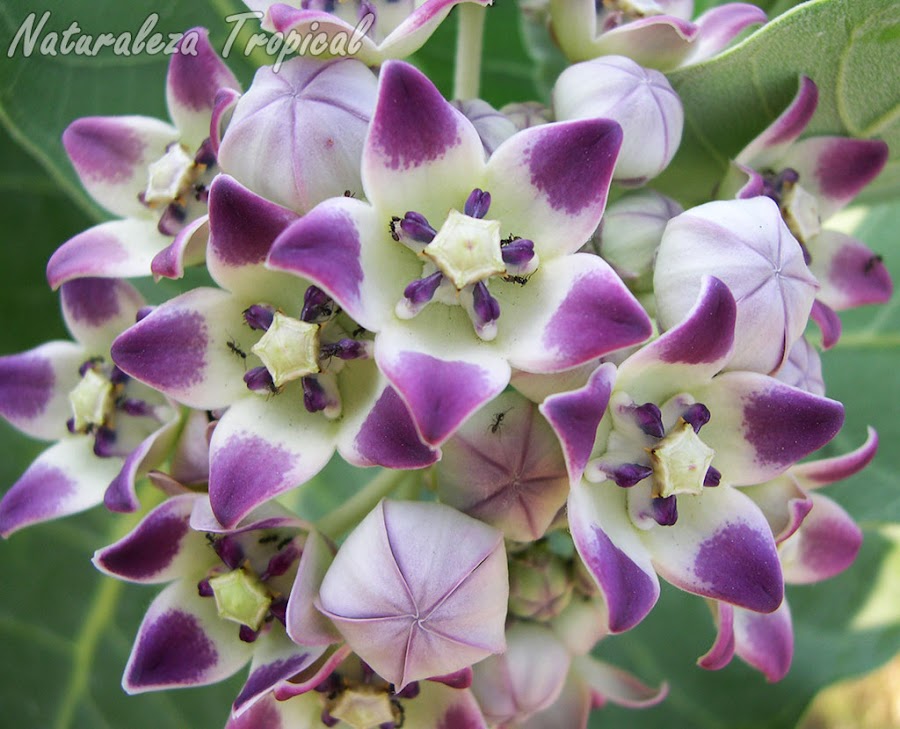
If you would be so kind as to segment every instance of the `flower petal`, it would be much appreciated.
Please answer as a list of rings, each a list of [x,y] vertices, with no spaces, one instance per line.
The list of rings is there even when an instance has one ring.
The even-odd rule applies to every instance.
[[[276,240],[269,255],[267,267],[300,276],[316,284],[337,301],[350,317],[370,331],[379,331],[393,316],[394,308],[408,282],[421,276],[421,261],[387,236],[389,219],[379,220],[374,210],[363,202],[347,198],[339,198],[323,203],[285,230]]]
[[[287,680],[311,666],[324,653],[325,647],[313,648],[296,644],[290,640],[279,626],[275,625],[253,645],[253,656],[248,678],[235,700],[232,708],[233,716],[240,716],[271,692],[281,682]],[[257,729],[269,729],[260,725]]]
[[[171,584],[153,600],[140,626],[123,678],[123,688],[130,694],[181,687],[208,685],[229,677],[248,661],[253,651],[252,645],[239,640],[237,626],[233,623],[218,617],[214,599],[199,597],[196,586],[186,579]]]
[[[62,311],[67,327],[77,341],[90,351],[105,354],[116,336],[134,323],[138,311],[146,302],[136,289],[126,282],[114,279],[98,278],[80,278],[64,283],[60,290]]]
[[[652,334],[652,326],[645,311],[608,264],[596,255],[577,253],[555,260],[545,261],[524,287],[506,283],[507,288],[494,287],[501,309],[497,344],[507,355],[512,366],[527,371],[543,373],[569,369],[619,349],[642,342]]]
[[[204,215],[189,223],[177,233],[173,241],[165,248],[155,255],[151,263],[151,269],[155,279],[165,278],[174,279],[183,279],[185,267],[204,263],[209,233],[209,215]]]
[[[690,21],[670,15],[656,15],[638,19],[601,33],[596,42],[593,56],[616,55],[627,56],[647,68],[652,68],[663,71],[669,71],[685,63],[692,53],[693,45],[700,32],[699,27]]]
[[[210,500],[216,517],[225,527],[232,528],[255,507],[309,480],[327,464],[334,451],[336,425],[319,414],[307,412],[302,406],[297,388],[292,387],[270,398],[250,395],[234,403],[218,422],[210,444]]]
[[[628,519],[624,490],[609,484],[588,484],[583,480],[571,488],[568,507],[569,524],[575,546],[586,568],[597,582],[608,608],[608,626],[611,633],[623,632],[635,626],[649,613],[659,596],[659,584],[648,553]]]
[[[699,30],[690,54],[682,65],[686,65],[701,62],[714,56],[724,49],[743,31],[750,26],[764,24],[767,19],[766,13],[760,8],[749,3],[726,3],[718,7],[711,8],[702,14],[694,21]]]
[[[833,309],[838,311],[865,305],[886,303],[892,297],[893,287],[890,274],[880,258],[859,240],[836,231],[824,230],[808,243],[812,258],[810,269],[820,283],[819,299]]]
[[[813,505],[807,493],[800,487],[792,476],[792,471],[764,484],[743,488],[742,492],[753,500],[756,505],[763,511],[778,544],[788,538],[800,527]]]
[[[300,216],[255,194],[228,175],[221,174],[211,183],[209,201],[210,229],[207,253],[207,266],[211,276],[223,289],[252,298],[270,287],[275,276],[263,267],[273,243],[280,233]]]
[[[801,526],[782,546],[782,559],[785,579],[793,584],[808,584],[831,578],[848,568],[856,558],[862,543],[862,532],[847,512],[834,501],[818,493],[810,494],[812,508]]]
[[[180,402],[202,410],[214,410],[225,406],[248,392],[243,380],[244,370],[243,361],[228,350],[228,332],[237,330],[242,320],[241,312],[244,307],[227,292],[210,288],[198,288],[169,301],[153,310],[150,314],[119,336],[112,345],[112,358],[123,371]]]
[[[321,722],[322,704],[317,694],[311,693],[290,701],[276,700],[273,694],[264,695],[239,716],[231,715],[224,729],[317,729]]]
[[[240,91],[240,86],[234,75],[212,48],[206,28],[191,28],[176,45],[176,52],[171,56],[167,73],[166,98],[169,115],[179,130],[182,142],[190,149],[195,149],[210,136],[210,120],[215,104],[216,94],[222,87]]]
[[[171,243],[171,239],[161,234],[154,223],[146,220],[129,219],[106,222],[90,228],[65,242],[51,257],[47,266],[47,276],[50,286],[55,289],[67,281],[77,278],[91,277],[126,278],[150,276],[153,258]]]
[[[618,705],[633,708],[643,708],[655,705],[664,699],[668,693],[668,684],[664,683],[658,688],[652,688],[645,685],[635,677],[623,670],[588,656],[580,656],[574,659],[574,666],[583,680],[587,682],[593,694],[608,700]]]
[[[696,661],[699,666],[707,670],[720,670],[729,664],[733,657],[735,650],[734,619],[735,608],[730,604],[718,601],[712,601],[712,607],[717,629],[717,635],[714,643],[707,652]]]
[[[68,126],[62,137],[64,147],[82,183],[92,197],[113,214],[124,217],[149,217],[148,210],[137,196],[146,189],[148,181],[148,166],[166,153],[166,148],[179,138],[178,130],[168,124],[153,118],[138,116],[86,117],[78,119]]]
[[[367,364],[361,362],[352,367],[347,367],[340,373],[344,407],[338,437],[338,450],[344,459],[356,466],[380,466],[398,469],[417,469],[433,465],[440,457],[440,452],[422,442],[407,406],[371,362]]]
[[[542,260],[577,251],[597,228],[603,213],[617,157],[623,138],[621,126],[609,119],[583,119],[534,127],[515,134],[497,149],[488,162],[484,186],[492,194],[490,217],[503,221],[505,234],[514,234],[534,241],[536,251]]]
[[[93,561],[95,567],[106,574],[130,582],[150,584],[163,584],[182,577],[201,573],[204,569],[217,561],[216,556],[209,550],[203,534],[190,528],[190,517],[197,495],[186,494],[168,499],[148,513],[133,531],[115,543],[96,551]]]
[[[131,512],[137,510],[140,505],[136,493],[136,482],[140,475],[160,465],[171,450],[179,436],[180,420],[176,417],[145,438],[127,457],[120,472],[109,485],[104,496],[104,505],[112,512]]]
[[[367,198],[380,213],[402,217],[409,210],[417,211],[430,220],[443,220],[450,206],[460,210],[470,193],[480,182],[485,163],[481,140],[471,123],[445,100],[427,77],[412,66],[398,61],[391,61],[382,66],[377,104],[363,153],[363,186]]]
[[[587,729],[588,720],[592,707],[592,698],[586,683],[574,672],[570,672],[569,676],[558,699],[548,708],[534,715],[518,725],[516,729],[558,729],[562,727],[573,729]]]
[[[456,5],[473,2],[483,6],[490,5],[494,0],[426,0],[425,2],[417,3],[418,7],[378,45],[378,59],[394,59],[405,58],[420,49]]]
[[[322,613],[315,609],[314,602],[324,577],[334,559],[335,549],[319,532],[313,530],[309,534],[303,548],[294,583],[288,600],[286,626],[288,634],[294,642],[300,645],[327,646],[341,641],[341,636],[334,626]]]
[[[746,662],[763,673],[769,682],[779,681],[787,674],[792,660],[794,644],[791,616],[789,605],[785,599],[777,611],[767,614],[761,614],[737,608],[734,612],[734,629],[736,645],[736,653]]]
[[[791,474],[804,489],[814,489],[852,476],[864,469],[874,458],[878,448],[879,440],[878,435],[874,428],[867,427],[867,439],[863,445],[853,451],[833,458],[821,459],[799,464],[791,470]]]
[[[416,727],[442,729],[489,729],[477,702],[471,691],[453,688],[430,681],[421,684],[419,695],[415,699],[404,704],[404,714],[409,727]]]
[[[818,89],[814,81],[802,74],[799,79],[799,87],[796,95],[788,107],[757,137],[737,155],[735,162],[758,170],[762,170],[773,167],[789,148],[799,137],[811,120],[818,104]]]
[[[617,376],[617,387],[641,402],[660,401],[674,394],[709,382],[729,360],[733,351],[737,307],[731,291],[721,280],[711,276],[705,276],[696,302],[685,318],[657,339],[641,348],[620,365]]]
[[[790,387],[771,378],[754,373],[734,372],[720,375],[707,387],[694,392],[697,401],[705,404],[713,417],[703,431],[703,440],[716,451],[715,465],[728,483],[739,485],[762,483],[778,475],[796,462],[829,442],[841,427],[844,417],[843,406],[838,402]]]
[[[465,331],[471,326],[459,307],[431,306],[421,313],[413,321],[393,326],[381,333],[376,341],[376,360],[379,367],[405,402],[425,443],[434,446],[439,445],[453,434],[470,415],[501,392],[509,382],[510,366],[489,348],[472,341],[473,335]]]
[[[64,341],[53,341],[24,352],[0,357],[0,415],[12,425],[33,438],[44,440],[56,440],[67,436],[66,422],[72,415],[68,395],[80,382],[79,366],[94,354],[76,343]]]
[[[540,410],[554,430],[562,446],[568,474],[572,483],[580,482],[586,465],[591,456],[599,425],[608,404],[616,376],[615,366],[610,362],[600,366],[590,377],[588,381],[582,388],[549,396],[540,406]]]
[[[784,595],[783,578],[774,539],[765,517],[752,501],[737,489],[724,485],[716,489],[707,489],[699,496],[678,498],[678,521],[671,526],[651,528],[640,535],[651,554],[654,566],[661,577],[685,591],[720,600],[759,612],[773,612],[780,605]]]
[[[66,438],[43,452],[5,494],[0,502],[0,536],[7,537],[24,527],[84,511],[101,503],[105,489],[121,467],[123,461],[118,458],[99,458],[93,454],[93,439],[79,436]]]
[[[868,184],[880,173],[888,159],[889,152],[887,144],[880,140],[869,140],[838,137],[813,137],[793,144],[781,160],[782,167],[794,169],[799,175],[799,184],[818,198],[820,219],[826,220],[852,200]]]

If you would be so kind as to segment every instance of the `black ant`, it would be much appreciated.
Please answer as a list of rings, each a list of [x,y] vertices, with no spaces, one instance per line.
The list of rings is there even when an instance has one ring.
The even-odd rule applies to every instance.
[[[389,225],[389,229],[393,240],[399,242],[400,240],[400,234],[397,229],[398,225],[402,219],[397,216],[392,216]]]
[[[278,540],[278,534],[272,534],[259,538],[258,542],[260,545],[264,544],[268,544],[274,542]]]
[[[343,196],[349,198],[355,198],[355,194],[350,190],[348,189],[344,191]]]
[[[508,408],[507,410],[497,413],[493,417],[493,419],[490,428],[490,432],[493,434],[497,434],[500,430],[502,424],[507,414],[513,408]]]
[[[227,341],[227,345],[230,351],[234,354],[238,356],[243,360],[246,361],[247,357],[247,353],[239,346],[233,338]]]
[[[511,235],[504,239],[500,243],[501,247],[506,246],[517,240],[521,240],[521,236]]]
[[[510,283],[515,283],[521,286],[525,286],[528,282],[530,277],[526,276],[514,275],[507,275],[502,278],[503,281]]]
[[[872,255],[867,261],[864,267],[864,273],[867,274],[873,270],[875,266],[883,261],[883,257],[880,255]]]

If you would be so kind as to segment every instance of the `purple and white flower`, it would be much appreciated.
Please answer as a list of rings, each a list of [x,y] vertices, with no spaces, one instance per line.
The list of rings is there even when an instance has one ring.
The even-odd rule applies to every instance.
[[[560,371],[645,339],[651,331],[647,315],[608,265],[596,256],[576,253],[600,222],[621,137],[619,125],[605,120],[587,120],[547,125],[518,133],[502,144],[485,164],[482,140],[469,121],[444,100],[426,77],[409,65],[392,61],[382,68],[378,101],[363,156],[363,187],[368,203],[343,197],[325,202],[286,229],[272,247],[267,266],[304,277],[329,294],[358,324],[375,333],[375,361],[409,408],[423,441],[436,446],[448,438],[474,411],[500,393],[509,381],[511,366],[536,372]]]
[[[228,408],[219,421],[211,440],[209,486],[212,508],[221,523],[232,528],[256,506],[307,481],[326,465],[336,449],[350,462],[360,466],[381,465],[399,469],[424,467],[436,461],[437,453],[420,442],[404,404],[379,373],[370,357],[372,343],[365,330],[339,310],[333,299],[317,287],[263,267],[273,240],[299,216],[250,192],[227,175],[219,175],[210,190],[210,237],[206,265],[220,288],[198,288],[166,302],[116,339],[112,355],[120,369],[180,402],[202,410]]]
[[[659,593],[657,574],[681,589],[762,613],[774,612],[783,600],[783,581],[775,540],[764,514],[739,487],[767,482],[833,438],[844,419],[841,404],[788,386],[765,375],[749,372],[721,372],[731,357],[738,308],[730,291],[719,279],[707,278],[695,307],[684,321],[629,357],[616,371],[611,364],[602,365],[581,389],[549,396],[540,407],[561,438],[573,485],[568,508],[570,527],[580,556],[598,584],[608,606],[610,631],[621,632],[637,624],[654,605]]]
[[[646,67],[667,71],[712,57],[728,46],[738,35],[750,26],[766,23],[766,15],[759,7],[745,3],[728,3],[710,9],[691,22],[695,5],[692,0],[550,0],[551,17],[553,34],[566,56],[573,61],[583,61],[606,55],[621,55],[629,57]]]
[[[210,135],[218,91],[223,89],[235,95],[239,89],[238,81],[212,48],[205,29],[196,28],[187,32],[197,37],[196,55],[180,51],[171,56],[167,79],[166,97],[171,124],[153,118],[137,116],[80,118],[71,124],[63,134],[63,143],[84,187],[103,208],[123,219],[99,224],[65,242],[50,259],[46,273],[53,289],[71,279],[85,277],[132,278],[153,274],[175,278],[182,276],[184,266],[202,262],[205,244],[205,218],[209,184],[217,172],[216,153]]]

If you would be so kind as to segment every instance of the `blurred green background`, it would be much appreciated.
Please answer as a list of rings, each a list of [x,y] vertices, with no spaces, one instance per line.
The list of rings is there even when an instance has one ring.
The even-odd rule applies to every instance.
[[[633,632],[604,641],[598,653],[652,682],[669,680],[672,694],[658,709],[634,713],[612,708],[597,713],[591,726],[742,728],[793,728],[818,690],[842,678],[866,672],[887,661],[900,648],[900,454],[897,416],[900,312],[896,297],[888,306],[843,315],[845,334],[837,348],[823,355],[829,395],[846,403],[847,426],[826,451],[827,456],[853,448],[863,441],[867,423],[878,427],[883,446],[874,464],[862,474],[827,491],[861,523],[867,537],[858,563],[844,575],[820,585],[788,589],[797,636],[794,666],[785,681],[773,686],[737,661],[722,672],[708,673],[693,665],[715,636],[704,602],[667,588],[653,614]],[[0,355],[17,352],[66,335],[55,294],[46,287],[43,270],[52,251],[68,238],[104,217],[79,187],[58,140],[63,129],[78,116],[135,113],[164,118],[165,57],[6,57],[10,41],[28,13],[52,11],[48,29],[63,30],[75,19],[85,33],[136,31],[151,12],[159,13],[158,29],[168,33],[201,24],[211,29],[214,47],[221,49],[230,30],[221,19],[244,8],[235,0],[183,3],[140,0],[131,3],[5,0],[0,7],[0,231],[0,310],[7,312],[0,330]],[[23,531],[0,545],[0,726],[57,729],[213,728],[222,726],[243,676],[211,688],[127,698],[118,685],[137,626],[156,589],[124,585],[99,576],[88,561],[92,552],[129,528],[134,519],[112,518],[98,509],[87,514]],[[672,78],[684,86],[688,121],[684,152],[667,176],[667,192],[678,191],[678,170],[710,170],[717,158],[702,143],[705,128],[731,123],[731,137],[716,140],[735,152],[774,117],[792,95],[799,70],[840,81],[845,65],[834,68],[833,48],[852,48],[847,39],[866,39],[873,29],[862,20],[839,29],[809,21],[775,29],[753,57],[771,58],[778,72],[760,81],[743,55],[698,77],[684,72]],[[482,96],[495,105],[543,97],[559,62],[533,27],[524,43],[514,0],[497,0],[488,15]],[[826,694],[806,720],[808,729],[900,726],[900,668],[895,664],[872,680]],[[844,213],[838,223],[882,254],[895,277],[900,275],[900,204],[891,185],[883,185],[865,203]],[[451,90],[455,24],[452,17],[415,59],[448,95]],[[0,490],[13,483],[42,448],[0,421]],[[897,59],[898,16],[884,16],[871,50]],[[715,89],[751,87],[740,106],[703,95]],[[816,120],[818,132],[839,132],[847,120],[824,111]],[[252,77],[255,60],[233,55],[229,63],[246,85]],[[898,101],[895,73],[872,98]],[[859,19],[890,6],[869,1],[854,6]],[[813,3],[840,14],[850,12],[848,3],[828,0]],[[886,137],[897,133],[896,112],[877,133]],[[143,289],[161,300],[174,292],[171,284],[156,292],[149,282]],[[760,3],[779,13],[795,2]],[[796,44],[789,54],[776,31]],[[544,62],[535,64],[528,53],[539,54]]]

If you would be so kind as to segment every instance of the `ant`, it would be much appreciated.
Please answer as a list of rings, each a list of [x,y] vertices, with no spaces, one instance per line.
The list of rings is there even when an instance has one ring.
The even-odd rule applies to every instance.
[[[874,255],[869,258],[865,264],[864,269],[864,273],[867,274],[873,270],[875,266],[883,261],[883,257],[880,255]]]
[[[528,282],[530,277],[526,276],[514,275],[507,275],[502,278],[503,281],[510,283],[515,283],[521,286],[525,286]]]
[[[502,424],[505,418],[507,413],[514,408],[511,407],[504,411],[494,414],[492,422],[490,426],[490,431],[493,435],[499,433]]]
[[[246,366],[247,353],[239,346],[233,338],[232,338],[227,341],[227,345],[230,351],[237,356],[244,360]]]
[[[393,240],[399,242],[400,240],[400,234],[397,229],[398,225],[402,219],[397,216],[392,216],[389,225],[389,229]]]
[[[500,243],[501,247],[506,246],[517,240],[521,240],[521,236],[511,235],[504,239]]]
[[[355,198],[355,194],[350,190],[348,189],[344,191],[343,196],[349,198]]]

